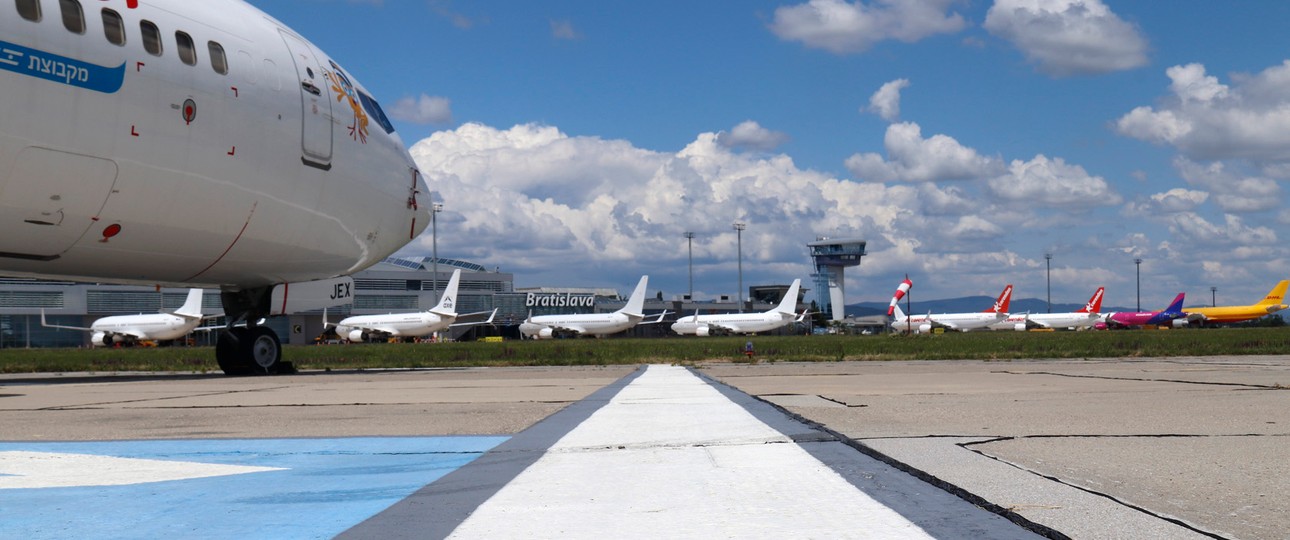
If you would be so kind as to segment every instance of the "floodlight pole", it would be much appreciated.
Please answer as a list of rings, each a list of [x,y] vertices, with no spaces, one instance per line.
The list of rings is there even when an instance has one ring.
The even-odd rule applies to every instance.
[[[1140,266],[1142,262],[1142,258],[1135,258],[1134,261],[1136,268],[1137,296],[1137,311],[1141,312],[1140,287]]]
[[[683,233],[688,242],[689,264],[689,300],[693,303],[693,256],[692,243],[695,233],[687,231]]]
[[[432,283],[433,301],[436,306],[439,300],[438,285],[437,281],[438,277],[437,265],[438,261],[437,252],[437,214],[443,210],[443,203],[432,203],[432,274]]]
[[[742,294],[743,287],[742,283],[742,231],[746,229],[746,224],[742,222],[736,222],[733,226],[737,233],[738,257],[738,292],[739,310],[741,314],[744,310],[744,304]]]
[[[1217,287],[1215,286],[1211,286],[1210,289],[1211,289],[1212,297],[1212,307],[1216,307],[1216,293]]]
[[[1048,313],[1052,313],[1051,296],[1051,264],[1052,254],[1047,252],[1044,256],[1046,261],[1047,277],[1047,293]]]

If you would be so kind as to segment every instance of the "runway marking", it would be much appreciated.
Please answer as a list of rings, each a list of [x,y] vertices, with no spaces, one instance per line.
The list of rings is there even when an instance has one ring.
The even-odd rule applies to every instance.
[[[62,453],[9,451],[0,453],[0,489],[74,487],[105,486],[117,486],[281,470],[281,468],[226,465],[192,462],[128,458]]]
[[[331,538],[366,520],[509,439],[492,435],[487,437],[402,437],[289,439],[170,440],[98,442],[0,442],[0,455],[11,460],[55,456],[98,464],[174,463],[181,471],[204,467],[209,471],[259,471],[252,473],[162,480],[153,474],[147,483],[108,484],[123,471],[78,469],[82,480],[68,481],[68,487],[14,487],[0,490],[0,538],[49,539],[76,538]],[[32,478],[14,467],[0,465],[0,484],[6,485]]]
[[[684,368],[654,365],[553,445],[549,451],[483,503],[452,533],[451,538],[601,537],[610,532],[617,537],[834,537],[844,530],[848,537],[893,538],[932,538],[922,528],[864,493],[782,433],[763,422]]]

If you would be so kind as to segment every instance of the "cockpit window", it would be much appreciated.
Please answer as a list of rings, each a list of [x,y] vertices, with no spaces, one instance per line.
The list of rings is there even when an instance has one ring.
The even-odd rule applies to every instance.
[[[41,20],[41,13],[39,0],[16,0],[16,4],[17,10],[21,17],[29,21],[38,22]]]
[[[66,29],[76,34],[83,34],[85,31],[85,23],[84,14],[79,0],[60,0],[60,5],[63,23]]]
[[[364,108],[368,113],[384,130],[388,134],[392,134],[395,130],[391,123],[378,103],[372,98],[362,91],[356,91]]]

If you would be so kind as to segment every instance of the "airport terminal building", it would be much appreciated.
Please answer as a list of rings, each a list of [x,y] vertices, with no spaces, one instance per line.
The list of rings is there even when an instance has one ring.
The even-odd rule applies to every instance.
[[[465,261],[440,258],[437,265],[430,257],[390,258],[354,275],[355,289],[354,304],[326,312],[327,321],[334,323],[347,316],[422,311],[435,305],[453,270],[462,269],[456,309],[461,314],[480,312],[483,320],[492,309],[498,309],[494,326],[479,326],[453,329],[451,337],[459,340],[491,335],[519,338],[517,327],[528,315],[611,312],[625,305],[627,291],[601,288],[514,288],[514,275]],[[152,313],[177,309],[185,300],[187,289],[69,282],[0,277],[0,348],[89,346],[89,332],[51,328],[41,325],[42,312],[48,324],[88,328],[97,318],[113,315]],[[733,301],[696,302],[681,296],[667,301],[657,294],[647,297],[645,311],[648,320],[665,311],[668,323],[680,316],[702,313],[724,313],[740,311]],[[270,318],[265,324],[274,329],[285,344],[312,344],[323,332],[323,313],[319,311]],[[788,289],[786,285],[751,287],[744,311],[764,311],[774,306]],[[622,335],[643,337],[670,335],[669,324],[640,325]],[[218,290],[206,290],[202,303],[204,314],[222,313]],[[200,345],[214,344],[213,332],[195,332],[192,341]],[[224,323],[222,318],[208,321],[211,326]]]

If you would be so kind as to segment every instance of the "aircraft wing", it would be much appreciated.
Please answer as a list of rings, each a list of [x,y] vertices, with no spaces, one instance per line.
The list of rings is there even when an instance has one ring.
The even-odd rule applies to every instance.
[[[45,313],[43,309],[41,311],[41,325],[44,327],[64,329],[72,330],[87,331],[92,331],[91,328],[69,326],[48,324],[45,318]]]
[[[673,313],[668,311],[664,311],[659,313],[657,318],[653,320],[639,322],[638,325],[643,325],[660,324],[664,322],[664,316]]]
[[[460,322],[449,325],[451,327],[473,326],[480,325],[492,325],[498,310],[495,307],[491,312],[476,312],[460,315],[457,317],[458,319],[478,316],[489,313],[489,317],[485,321],[464,322]]]
[[[1185,313],[1184,317],[1189,323],[1204,322],[1209,319],[1202,313]]]
[[[573,325],[556,325],[554,326],[550,326],[554,332],[575,333],[579,335],[586,333],[586,331],[584,327]]]
[[[714,329],[723,331],[728,333],[735,334],[742,333],[738,324],[726,324],[710,322],[706,323],[701,323],[708,326],[710,330]]]

